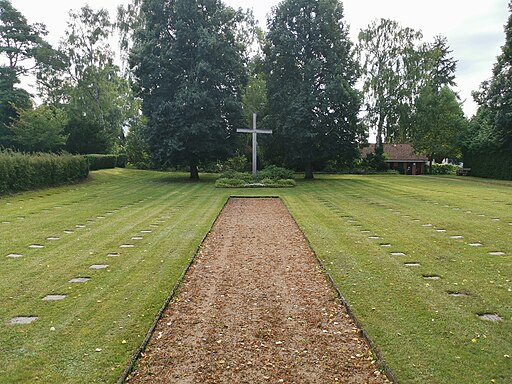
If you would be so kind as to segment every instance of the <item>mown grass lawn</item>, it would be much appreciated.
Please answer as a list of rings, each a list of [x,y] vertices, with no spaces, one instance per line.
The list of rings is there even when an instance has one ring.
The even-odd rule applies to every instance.
[[[0,383],[37,382],[54,383],[115,382],[133,352],[141,342],[155,315],[229,195],[280,195],[289,208],[360,320],[400,381],[406,383],[512,383],[512,320],[512,187],[456,181],[439,178],[388,176],[324,176],[291,189],[229,190],[213,188],[213,177],[199,183],[188,183],[184,175],[128,170],[95,171],[86,183],[0,198]],[[30,325],[12,325],[7,322],[15,316],[38,316]],[[480,313],[498,314],[504,320],[494,323],[478,319]],[[47,294],[67,295],[61,301],[42,301]],[[86,283],[68,283],[75,277],[91,277]],[[88,268],[94,264],[107,264],[108,268],[96,270]],[[423,275],[439,275],[440,280],[426,280]],[[30,249],[31,244],[45,245],[43,249]],[[449,296],[449,292],[463,293],[468,296]],[[119,248],[123,244],[133,244],[134,248]],[[6,257],[11,254],[23,254],[20,258]],[[118,257],[108,257],[108,253],[119,253]],[[405,266],[413,261],[420,266]]]

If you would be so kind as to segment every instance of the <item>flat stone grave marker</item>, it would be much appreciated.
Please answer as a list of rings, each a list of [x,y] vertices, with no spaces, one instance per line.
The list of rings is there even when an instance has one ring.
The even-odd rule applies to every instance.
[[[493,218],[492,221],[496,221],[497,222],[502,220],[499,218]]]
[[[405,266],[410,267],[417,267],[421,266],[421,264],[417,262],[408,262],[404,264]]]
[[[9,254],[5,257],[12,258],[20,258],[24,255],[21,254],[13,253]]]
[[[72,234],[75,233],[71,230],[64,230],[63,232],[66,234]]]
[[[406,256],[406,254],[402,252],[392,252],[391,255],[394,256]]]
[[[483,245],[480,243],[471,243],[467,245],[470,245],[468,246],[475,247],[479,247]]]
[[[109,253],[108,252],[107,257],[118,257],[121,255],[118,253]]]
[[[52,241],[56,241],[60,240],[60,237],[52,236],[53,237],[48,237],[47,240]]]
[[[472,214],[472,211],[467,211],[464,213],[468,214]]]
[[[499,251],[495,251],[487,253],[490,255],[497,256],[505,255],[505,252]]]
[[[141,233],[152,233],[152,231],[150,230],[141,230]]]
[[[90,280],[90,278],[88,277],[76,277],[78,278],[74,278],[68,281],[71,283],[84,283]]]
[[[114,213],[112,211],[108,211],[104,213],[107,215],[110,215]]]
[[[95,264],[88,267],[91,269],[104,269],[108,268],[109,265],[101,264]]]
[[[380,246],[385,247],[391,247],[391,244],[389,243],[381,243]]]
[[[119,246],[121,247],[119,248],[133,248],[136,246],[132,244],[123,244]]]
[[[482,314],[480,314],[478,315],[481,320],[494,322],[498,322],[503,320],[503,318],[496,314],[486,313]]]
[[[28,246],[30,247],[28,248],[35,249],[40,249],[44,248],[44,245],[38,244],[33,244]]]
[[[156,224],[150,224],[150,227],[157,227],[160,225]]]
[[[415,222],[420,222],[420,220],[418,219],[413,219],[410,221]]]
[[[440,280],[441,278],[441,276],[437,275],[423,275],[423,278],[427,280]]]
[[[441,233],[448,232],[444,229],[437,229],[436,232]]]
[[[463,292],[452,291],[448,291],[448,295],[454,297],[466,297],[471,296],[467,293]]]
[[[46,301],[57,301],[64,300],[66,297],[66,295],[58,294],[51,294],[46,296],[41,300]]]
[[[7,225],[12,223],[8,221],[2,221],[2,224]]]
[[[85,228],[86,226],[82,224],[79,224],[74,226],[77,228]]]
[[[104,219],[107,217],[103,216],[96,216],[97,219]]]
[[[371,233],[371,231],[369,230],[362,230],[361,233]]]
[[[462,239],[465,237],[461,235],[453,235],[455,236],[450,236],[451,239]]]
[[[130,239],[135,240],[143,240],[143,237],[141,236],[134,236]]]
[[[370,236],[367,238],[372,239],[380,239],[380,237],[376,236]]]
[[[38,319],[38,317],[32,316],[19,316],[11,319],[10,319],[8,323],[11,324],[29,324],[33,322]]]
[[[422,227],[432,227],[433,225],[429,223],[427,224],[423,224]]]
[[[458,211],[461,209],[457,207],[453,208],[452,209],[452,210],[457,211]]]

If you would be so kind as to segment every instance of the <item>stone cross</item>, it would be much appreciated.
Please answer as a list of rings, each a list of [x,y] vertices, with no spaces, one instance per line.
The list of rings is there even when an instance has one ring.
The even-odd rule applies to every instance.
[[[253,113],[253,129],[237,129],[237,133],[252,133],[252,173],[253,177],[256,177],[257,169],[257,134],[272,134],[272,130],[258,130],[256,124],[257,114]]]

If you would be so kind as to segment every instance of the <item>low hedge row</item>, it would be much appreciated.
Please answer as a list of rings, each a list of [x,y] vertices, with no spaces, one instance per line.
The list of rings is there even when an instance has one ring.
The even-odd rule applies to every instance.
[[[434,175],[455,175],[458,169],[462,168],[461,167],[451,164],[434,164],[436,163],[432,164],[431,174]]]
[[[83,156],[74,156],[66,154],[60,155],[42,153],[38,154],[26,154],[8,151],[0,151],[0,194],[10,193],[60,185],[66,183],[78,181],[84,179],[88,176],[89,168],[87,161]]]
[[[126,155],[113,155],[93,154],[84,155],[89,165],[89,170],[96,170],[116,168],[117,167],[122,168],[126,167],[127,159]]]

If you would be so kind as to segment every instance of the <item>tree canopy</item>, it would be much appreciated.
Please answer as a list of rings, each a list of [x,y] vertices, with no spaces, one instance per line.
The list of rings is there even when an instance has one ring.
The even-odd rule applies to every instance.
[[[235,130],[243,125],[242,105],[241,101],[243,84],[246,80],[245,68],[247,40],[242,25],[247,22],[247,17],[242,11],[236,11],[217,0],[146,0],[140,8],[141,26],[136,32],[130,62],[134,74],[137,93],[143,100],[142,109],[148,120],[148,136],[154,162],[162,166],[190,165],[191,178],[198,179],[197,166],[202,162],[226,158],[232,152],[236,138]]]
[[[274,9],[268,24],[269,29],[264,50],[267,62],[267,83],[270,118],[276,135],[271,139],[277,142],[286,163],[299,164],[305,169],[305,178],[312,178],[314,163],[341,157],[351,159],[357,155],[358,123],[357,119],[360,103],[359,95],[354,86],[357,79],[357,66],[352,53],[352,44],[348,36],[348,27],[344,20],[342,4],[336,0],[285,0]]]

